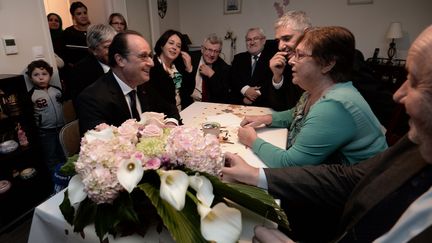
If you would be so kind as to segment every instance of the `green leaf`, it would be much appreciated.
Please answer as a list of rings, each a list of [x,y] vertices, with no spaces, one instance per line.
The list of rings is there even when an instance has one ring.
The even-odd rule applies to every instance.
[[[74,232],[79,232],[83,231],[84,227],[85,227],[95,221],[96,212],[97,208],[97,204],[93,202],[87,197],[87,198],[80,203],[79,207],[75,216],[74,223],[75,227],[74,228]]]
[[[274,198],[270,195],[264,190],[257,187],[242,184],[226,183],[222,182],[217,177],[207,174],[202,173],[212,182],[215,196],[223,197],[242,206],[259,215],[275,222],[280,226],[290,230],[289,223],[287,217],[282,208],[275,202]]]
[[[96,233],[100,240],[101,241],[107,232],[109,232],[113,227],[116,222],[116,211],[114,207],[112,205],[108,204],[101,204],[97,206],[96,215],[94,225],[95,223],[95,229]]]
[[[75,169],[75,163],[78,159],[78,154],[75,154],[75,155],[68,157],[67,162],[61,167],[60,171],[62,175],[68,176],[72,176],[76,174]]]
[[[185,243],[194,242],[207,242],[202,236],[200,230],[200,220],[195,204],[191,199],[187,197],[185,206],[182,211],[178,211],[166,202],[159,197],[159,189],[153,185],[148,183],[144,183],[137,186],[142,190],[143,190],[152,203],[156,209],[162,220],[164,224],[176,242],[187,242]]]
[[[62,213],[65,219],[69,224],[73,225],[74,215],[75,211],[74,207],[71,206],[68,196],[68,190],[66,190],[65,189],[63,202],[59,205],[60,210]]]
[[[120,221],[129,221],[135,224],[138,224],[139,222],[138,216],[134,209],[133,202],[131,199],[130,194],[125,191],[124,191],[120,193],[119,197],[116,198],[114,202],[114,209],[117,209],[117,216],[116,218]]]

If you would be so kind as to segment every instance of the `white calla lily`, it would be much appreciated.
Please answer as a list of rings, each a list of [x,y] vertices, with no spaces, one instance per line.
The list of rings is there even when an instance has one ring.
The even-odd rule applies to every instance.
[[[208,207],[210,207],[213,201],[214,197],[213,191],[213,187],[209,179],[204,176],[196,175],[192,176],[189,176],[189,184],[197,193],[196,192],[196,196],[200,201],[200,202]]]
[[[142,179],[144,171],[140,160],[134,158],[127,160],[123,160],[117,172],[117,178],[120,184],[130,193],[132,192],[132,191],[140,181]]]
[[[92,130],[86,132],[84,136],[87,140],[89,143],[95,141],[93,140],[99,139],[97,140],[107,141],[111,140],[114,136],[113,129],[112,130],[111,126],[100,131]]]
[[[160,197],[170,204],[173,207],[177,210],[180,211],[184,208],[185,202],[186,193],[189,183],[187,174],[185,172],[178,170],[169,170],[171,171],[158,170],[161,182],[160,191]]]
[[[85,186],[82,181],[81,177],[77,174],[78,175],[74,175],[69,182],[68,187],[68,195],[71,205],[75,205],[79,203],[84,200],[87,196],[87,194],[84,190]]]
[[[239,239],[242,229],[241,214],[238,209],[228,207],[225,203],[217,203],[206,216],[201,215],[201,233],[204,238],[208,241],[217,242],[235,242]],[[206,211],[207,210],[200,211],[199,209],[199,213]]]

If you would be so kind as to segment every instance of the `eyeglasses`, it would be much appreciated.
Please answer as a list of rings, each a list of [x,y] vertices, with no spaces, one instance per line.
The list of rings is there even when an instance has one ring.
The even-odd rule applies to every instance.
[[[153,59],[153,55],[152,53],[148,53],[144,52],[145,53],[129,53],[126,55],[131,55],[136,57],[142,61],[149,61]]]
[[[300,52],[297,50],[296,50],[292,53],[292,57],[294,57],[294,60],[299,61],[306,57],[311,57],[314,55],[308,54],[307,54]]]
[[[208,48],[207,48],[204,46],[202,46],[202,47],[205,53],[206,52],[212,54],[218,54],[216,55],[220,54],[221,50],[216,50]]]
[[[251,38],[246,38],[246,42],[255,42],[263,39],[263,37],[255,37]]]
[[[125,23],[121,22],[112,22],[111,25],[120,25],[125,26]]]

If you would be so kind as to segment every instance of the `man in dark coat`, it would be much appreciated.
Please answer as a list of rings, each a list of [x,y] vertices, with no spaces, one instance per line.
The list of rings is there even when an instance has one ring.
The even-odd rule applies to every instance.
[[[80,131],[83,135],[87,130],[92,129],[99,124],[104,123],[111,125],[118,126],[128,119],[134,118],[139,119],[134,115],[135,111],[139,114],[146,111],[153,111],[160,112],[165,109],[159,105],[158,96],[151,93],[144,93],[141,85],[149,80],[150,69],[154,66],[151,53],[151,49],[147,41],[139,33],[132,31],[126,31],[115,36],[109,48],[109,62],[111,70],[85,89],[78,97],[77,102],[77,113],[79,120]],[[175,109],[171,112],[164,112],[169,117],[179,119],[178,111]],[[128,93],[136,93],[134,98]]]
[[[192,75],[195,81],[185,85],[191,85],[194,87],[191,95],[189,99],[189,103],[196,101],[224,103],[228,103],[229,89],[228,82],[228,78],[230,66],[219,56],[222,49],[222,40],[215,34],[210,34],[204,40],[200,51],[194,51],[190,52],[191,59],[193,68]]]

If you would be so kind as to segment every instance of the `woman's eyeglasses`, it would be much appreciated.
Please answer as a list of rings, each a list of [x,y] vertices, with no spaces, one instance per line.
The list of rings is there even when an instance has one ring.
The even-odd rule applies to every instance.
[[[125,23],[121,22],[112,22],[111,25],[120,25],[125,26]]]
[[[295,61],[299,61],[306,57],[312,57],[313,55],[300,52],[299,50],[295,50],[292,54],[292,58],[293,56]]]

